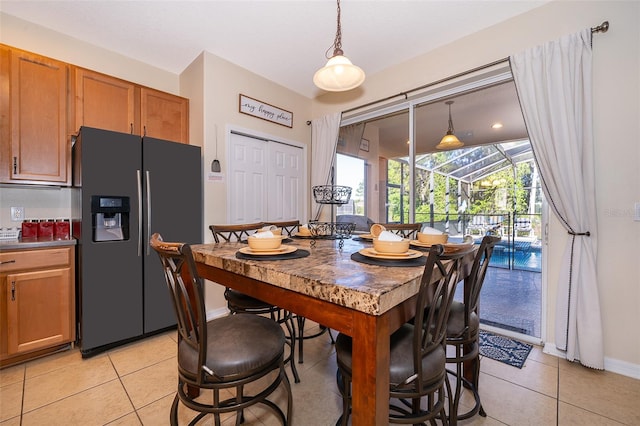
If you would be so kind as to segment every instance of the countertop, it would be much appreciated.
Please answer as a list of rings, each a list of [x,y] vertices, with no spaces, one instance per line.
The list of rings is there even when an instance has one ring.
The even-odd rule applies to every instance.
[[[73,246],[77,244],[76,239],[72,238],[71,239],[55,240],[0,240],[0,251],[2,251],[32,249],[36,249],[52,247]]]

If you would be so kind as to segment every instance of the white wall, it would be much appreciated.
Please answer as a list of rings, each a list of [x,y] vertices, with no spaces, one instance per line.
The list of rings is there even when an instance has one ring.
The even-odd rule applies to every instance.
[[[640,202],[640,74],[640,2],[592,1],[577,2],[555,1],[534,10],[371,76],[360,89],[349,93],[328,94],[314,101],[314,116],[321,116],[335,110],[344,110],[393,95],[505,58],[512,54],[608,20],[611,26],[608,33],[594,35],[593,52],[594,133],[596,146],[596,166],[598,217],[598,276],[603,320],[606,368],[640,378],[640,334],[634,331],[640,319],[640,222],[633,222],[632,211],[634,202]],[[567,236],[557,220],[551,219],[548,251],[547,342],[554,342],[555,303],[559,266]]]

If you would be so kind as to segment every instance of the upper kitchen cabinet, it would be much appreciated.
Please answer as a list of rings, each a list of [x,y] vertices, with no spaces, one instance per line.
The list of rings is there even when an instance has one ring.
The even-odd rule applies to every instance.
[[[74,131],[77,132],[81,126],[86,126],[125,133],[140,134],[139,117],[139,88],[133,83],[103,74],[80,68],[75,68],[75,122]]]
[[[188,143],[188,99],[148,88],[110,76],[77,67],[75,73],[75,131],[84,126],[140,135],[177,142]]]
[[[189,140],[188,128],[189,126],[189,106],[188,99],[151,89],[142,87],[141,90],[141,112],[142,134],[150,137],[188,144]]]
[[[67,125],[68,65],[55,60],[4,46],[0,46],[0,81],[1,99],[0,108],[2,124],[0,150],[0,183],[11,183],[69,185],[71,180],[71,144],[67,134]]]

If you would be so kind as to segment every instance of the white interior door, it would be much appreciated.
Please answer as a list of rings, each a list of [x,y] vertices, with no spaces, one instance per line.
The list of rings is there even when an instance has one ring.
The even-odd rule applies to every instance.
[[[267,202],[267,220],[279,221],[294,220],[303,218],[303,202],[304,184],[303,149],[280,143],[268,141],[269,163],[268,179],[269,195]]]
[[[275,221],[296,220],[304,221],[305,203],[305,163],[304,150],[300,147],[231,132],[230,138],[229,175],[229,223],[248,223],[271,220]]]
[[[231,133],[230,145],[229,186],[230,213],[229,222],[233,224],[258,222],[266,219],[267,181],[268,166],[267,145],[263,140],[257,139],[242,135]]]

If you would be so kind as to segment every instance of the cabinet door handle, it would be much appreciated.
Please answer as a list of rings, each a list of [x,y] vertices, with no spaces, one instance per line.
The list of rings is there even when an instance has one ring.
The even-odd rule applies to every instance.
[[[146,134],[146,126],[147,125],[143,126],[143,136],[146,136],[147,132]]]
[[[12,281],[11,284],[11,300],[14,301],[15,301],[15,281]]]
[[[133,134],[134,132],[133,123],[130,123],[130,134]]]
[[[17,261],[13,260],[9,260],[7,261],[0,261],[0,265],[7,264],[15,263]]]
[[[15,174],[19,173],[17,171],[17,158],[15,155],[13,158],[13,173]]]

